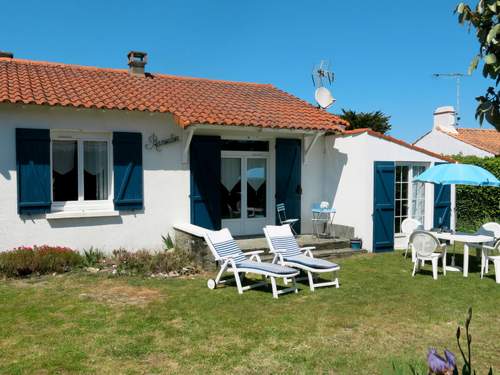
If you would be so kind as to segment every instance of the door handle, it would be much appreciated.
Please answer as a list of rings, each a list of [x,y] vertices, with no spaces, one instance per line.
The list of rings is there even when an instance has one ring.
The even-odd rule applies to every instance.
[[[302,195],[302,188],[300,184],[298,186],[297,184],[296,190],[296,194],[301,195]]]

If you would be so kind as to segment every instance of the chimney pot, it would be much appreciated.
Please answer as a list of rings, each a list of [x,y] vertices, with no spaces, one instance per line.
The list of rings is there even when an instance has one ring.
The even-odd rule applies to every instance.
[[[14,56],[15,55],[11,52],[4,51],[0,51],[0,58],[11,58],[11,60]]]
[[[127,55],[128,59],[129,73],[131,75],[143,77],[145,76],[145,66],[147,63],[147,53],[138,51],[130,51]]]

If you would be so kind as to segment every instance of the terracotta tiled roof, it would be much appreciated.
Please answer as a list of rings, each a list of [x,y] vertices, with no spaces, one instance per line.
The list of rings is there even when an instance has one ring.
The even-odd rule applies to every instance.
[[[342,133],[346,136],[351,135],[355,135],[365,133],[378,138],[386,140],[390,142],[395,143],[399,145],[428,155],[449,162],[453,163],[457,162],[453,159],[433,152],[428,150],[408,143],[393,137],[374,131],[368,128],[359,128],[361,129],[347,130]]]
[[[0,102],[66,106],[90,108],[131,110],[167,113],[172,113],[178,124],[183,127],[195,124],[211,124],[333,131],[342,131],[345,121],[296,97],[267,84],[233,82],[155,74],[148,74],[144,77],[130,76],[126,70],[99,68],[7,58],[0,58]]]
[[[457,128],[458,134],[444,133],[459,140],[463,142],[467,143],[480,149],[491,153],[496,156],[500,155],[500,132],[493,129],[485,129],[463,128]]]

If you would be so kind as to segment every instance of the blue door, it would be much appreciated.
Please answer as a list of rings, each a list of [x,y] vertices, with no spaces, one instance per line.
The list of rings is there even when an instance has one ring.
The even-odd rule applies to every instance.
[[[394,203],[395,197],[395,167],[394,162],[376,161],[374,164],[374,199],[373,222],[373,252],[385,252],[394,250],[394,225],[395,207]]]
[[[217,230],[221,228],[220,192],[221,170],[221,159],[220,138],[213,136],[194,136],[191,142],[190,149],[190,185],[191,223],[208,229]]]
[[[296,139],[276,139],[276,204],[285,203],[287,218],[301,218],[301,196],[302,192],[301,181],[301,161],[302,157],[301,150],[301,141]],[[294,229],[300,234],[300,221],[294,225]],[[278,216],[275,223],[279,224]]]

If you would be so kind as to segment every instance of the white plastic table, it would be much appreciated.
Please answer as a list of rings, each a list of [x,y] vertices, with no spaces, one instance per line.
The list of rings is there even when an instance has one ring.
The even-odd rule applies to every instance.
[[[314,207],[312,210],[312,218],[313,232],[316,237],[323,237],[334,236],[334,233],[330,234],[328,231],[329,224],[332,224],[332,218],[336,211],[334,208],[324,208]],[[319,230],[322,223],[324,227],[322,231]]]
[[[441,232],[432,232],[438,239],[464,243],[463,277],[468,277],[469,259],[469,248],[468,244],[472,243],[476,244],[494,241],[494,238],[490,236],[473,234],[460,232],[453,233]]]

